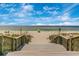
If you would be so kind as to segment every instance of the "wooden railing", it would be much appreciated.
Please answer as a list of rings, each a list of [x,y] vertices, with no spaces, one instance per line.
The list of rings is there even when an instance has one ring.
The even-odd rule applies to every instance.
[[[4,35],[2,35],[0,36],[0,55],[5,55],[7,53],[11,51],[16,51],[16,50],[20,50],[23,47],[24,44],[30,42],[28,41],[27,36],[24,35],[18,36],[18,37],[10,37],[10,36],[4,36]],[[27,41],[28,41],[28,42]]]
[[[67,51],[79,51],[79,36],[75,37],[67,38],[63,36],[54,35],[50,35],[52,36],[49,36],[49,38],[52,44],[53,43],[60,44],[64,46],[65,47]]]

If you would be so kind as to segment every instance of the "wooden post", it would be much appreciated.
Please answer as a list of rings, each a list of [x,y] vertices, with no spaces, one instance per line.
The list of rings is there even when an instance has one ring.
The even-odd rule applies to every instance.
[[[15,38],[15,50],[17,50],[17,40]]]
[[[73,47],[72,38],[71,41],[71,51],[73,51]]]
[[[72,43],[70,38],[70,50],[72,50],[71,47],[72,49],[71,45],[72,47],[71,43]]]
[[[4,54],[3,51],[4,50],[3,48],[4,44],[3,46],[4,42],[4,39],[2,35],[2,54]]]
[[[11,41],[11,50],[14,51],[15,51],[15,41],[14,37]]]
[[[4,37],[0,36],[0,55],[4,54],[3,53],[3,49],[2,51],[3,47],[3,38]]]
[[[67,48],[66,46],[67,50],[68,52],[70,50],[70,46],[69,43],[70,43],[68,38],[67,43]]]

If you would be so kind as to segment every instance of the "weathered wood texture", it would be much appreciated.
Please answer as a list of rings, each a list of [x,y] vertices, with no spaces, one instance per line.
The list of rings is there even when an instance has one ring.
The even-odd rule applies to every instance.
[[[52,43],[60,44],[64,46],[67,50],[68,51],[79,51],[79,36],[76,37],[66,38],[65,37],[60,35],[61,36],[56,35],[58,36],[54,35],[52,35],[48,38],[50,39]],[[51,38],[51,36],[52,36],[52,37]]]
[[[4,35],[0,36],[0,55],[4,55],[10,51],[15,51],[21,49],[22,46],[26,43],[30,42],[28,40],[29,38],[27,39],[27,36],[23,35],[18,37],[8,37],[8,36],[4,36]],[[28,41],[28,42],[27,41]]]

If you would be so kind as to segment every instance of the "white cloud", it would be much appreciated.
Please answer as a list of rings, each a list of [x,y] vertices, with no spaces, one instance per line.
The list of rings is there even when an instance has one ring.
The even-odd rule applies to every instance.
[[[62,22],[64,23],[59,23],[59,25],[63,25],[67,26],[68,25],[72,26],[77,25],[79,26],[79,22]]]
[[[39,23],[37,22],[44,23],[48,23],[56,21],[54,18],[50,17],[41,17],[39,18],[33,18],[32,21],[33,19],[35,23],[36,22]],[[53,19],[54,19],[54,20],[53,21]]]
[[[47,11],[48,10],[58,10],[60,8],[52,7],[44,6],[43,9]]]
[[[78,5],[79,4],[73,4],[70,6],[66,9],[65,9],[63,13],[62,12],[63,15],[58,16],[58,19],[65,22],[63,23],[65,24],[67,24],[65,23],[70,24],[70,22],[67,23],[67,21],[73,21],[79,19],[77,18],[71,18],[69,14],[69,11],[74,8],[74,7]]]
[[[49,24],[39,23],[35,23],[37,24],[33,24],[31,25],[36,25],[41,26],[39,25],[46,26],[53,26],[64,25],[60,23],[58,24]]]
[[[24,12],[33,11],[34,9],[33,10],[33,5],[22,5],[22,11]]]
[[[59,25],[72,25],[71,22],[62,22],[64,23],[59,23]]]
[[[42,23],[35,23],[37,24],[32,24],[35,25],[46,25]]]
[[[58,13],[59,12],[55,11],[54,10],[53,15],[57,15]]]
[[[33,22],[31,21],[36,22],[38,23],[32,25],[79,25],[79,22],[74,21],[76,22],[70,22],[68,21],[79,20],[79,18],[72,18],[68,15],[70,14],[66,12],[68,11],[69,11],[74,7],[77,5],[73,5],[69,7],[64,11],[65,13],[62,15],[60,15],[55,17],[49,16],[51,17],[46,17],[34,18],[32,19],[27,16],[32,16],[34,14],[40,14],[38,15],[43,14],[44,11],[46,12],[46,10],[49,14],[53,15],[57,15],[58,14],[57,9],[59,9],[59,8],[44,6],[43,9],[44,9],[43,13],[42,11],[37,11],[34,10],[34,6],[32,5],[27,4],[29,5],[27,5],[23,4],[20,11],[13,14],[14,15],[8,14],[9,17],[9,15],[14,16],[15,14],[16,18],[15,18],[14,17],[15,23],[8,23],[4,22],[0,23],[0,24],[5,25],[13,25],[17,23],[17,24],[22,23],[26,23],[31,22],[29,23]],[[3,14],[5,15],[0,15],[0,17],[2,17],[7,20],[7,15]],[[12,8],[11,7],[10,12],[16,11],[14,8]],[[56,23],[57,22],[59,21],[62,22],[63,20],[63,23]],[[5,7],[5,4],[1,5],[1,6]],[[34,13],[31,13],[31,11],[36,11]],[[18,17],[17,16],[21,18],[17,19],[16,19]],[[48,23],[52,23],[53,24],[48,24]],[[27,17],[27,19],[24,18]],[[55,22],[56,24],[54,24]],[[52,11],[51,12],[51,10],[52,10]],[[53,10],[54,10],[54,11],[53,12]]]
[[[73,8],[78,5],[77,3],[75,4],[73,4],[70,6],[65,10],[64,9],[64,13],[67,13],[68,12]]]
[[[57,17],[60,21],[65,21],[63,22],[68,21],[72,20],[69,16],[69,14],[67,13],[63,14],[65,15],[61,15]]]
[[[12,23],[1,22],[0,25],[17,25],[17,23],[11,22]]]
[[[79,17],[75,18],[72,19],[74,20],[79,20]]]
[[[0,14],[0,17],[4,17],[9,15],[8,14]]]
[[[34,13],[30,13],[30,12],[25,15],[27,16],[32,16],[33,14]]]
[[[30,11],[34,11],[33,6],[34,5],[28,5],[22,4],[20,11],[13,14],[13,15],[17,17],[22,17],[20,18],[25,17],[32,16],[34,14]],[[13,8],[13,10],[14,10],[14,9]]]
[[[14,14],[17,18],[17,16],[20,17],[24,17],[25,16],[24,13],[16,13]]]
[[[52,16],[59,14],[58,13],[58,9],[60,8],[56,7],[51,7],[45,6],[43,7],[44,11],[44,12],[48,13]]]
[[[70,17],[69,13],[65,13],[64,15],[57,16],[57,19],[61,20],[59,21],[68,22],[68,21],[75,22],[73,21],[77,22],[75,21],[79,22],[79,17],[73,18]]]
[[[11,9],[6,8],[8,9],[10,13],[16,11],[14,8],[9,8]]]
[[[55,25],[57,24],[49,24],[39,23],[35,23],[37,24],[33,24],[31,25],[36,25],[40,26],[41,25],[46,26],[50,26]]]
[[[77,22],[63,22],[63,23],[51,24],[45,24],[41,23],[31,24],[34,25],[43,25],[54,26],[63,26],[61,25],[66,26],[74,26],[75,24],[75,26],[79,25],[79,23]]]
[[[17,22],[15,23],[23,23],[27,22],[27,19],[13,19]]]
[[[2,4],[1,2],[0,7],[4,8],[10,6],[10,5],[3,3]]]
[[[48,7],[48,6],[43,7],[44,10],[50,10],[53,9]]]
[[[67,16],[60,16],[60,20],[63,21],[69,21],[71,19]]]
[[[44,13],[41,11],[36,11],[36,14],[40,15]]]
[[[49,14],[53,15],[57,15],[58,13],[56,10],[54,11],[48,11]]]

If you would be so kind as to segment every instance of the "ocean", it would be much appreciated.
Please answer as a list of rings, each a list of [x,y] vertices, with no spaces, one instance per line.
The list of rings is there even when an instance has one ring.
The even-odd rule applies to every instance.
[[[32,31],[35,30],[33,31],[40,29],[38,30],[43,30],[46,31],[44,30],[49,31],[58,31],[60,27],[61,31],[79,31],[79,26],[0,26],[0,30],[19,30],[28,31]]]

